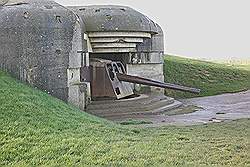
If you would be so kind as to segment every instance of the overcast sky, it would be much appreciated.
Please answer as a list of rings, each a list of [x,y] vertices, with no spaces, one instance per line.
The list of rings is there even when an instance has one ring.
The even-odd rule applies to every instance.
[[[55,0],[62,5],[86,5],[103,4],[107,5],[112,4],[129,6],[145,14],[150,18],[160,24],[165,33],[165,52],[183,56],[196,58],[217,59],[224,59],[239,58],[250,59],[250,0],[149,0],[73,0]]]

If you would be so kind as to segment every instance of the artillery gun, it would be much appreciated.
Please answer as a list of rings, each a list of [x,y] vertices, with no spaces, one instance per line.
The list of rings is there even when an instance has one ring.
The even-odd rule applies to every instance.
[[[92,97],[93,99],[102,98],[110,98],[119,99],[124,98],[130,96],[134,94],[131,84],[131,83],[136,84],[140,84],[149,86],[153,86],[161,88],[177,90],[187,92],[193,93],[197,94],[200,93],[200,89],[193,88],[174,84],[161,82],[146,78],[136,76],[128,75],[126,72],[124,65],[120,62],[115,62],[108,60],[95,58],[90,60],[91,78],[91,91]]]

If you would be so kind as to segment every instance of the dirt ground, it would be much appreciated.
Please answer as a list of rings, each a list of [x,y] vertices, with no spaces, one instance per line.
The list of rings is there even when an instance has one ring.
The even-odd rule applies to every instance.
[[[185,114],[175,115],[169,115],[167,112],[164,114],[149,116],[142,116],[134,118],[137,120],[141,120],[149,122],[152,122],[152,124],[147,124],[142,126],[156,126],[169,125],[186,126],[203,124],[214,123],[218,123],[226,121],[241,119],[246,118],[250,119],[250,89],[249,91],[232,94],[226,94],[214,96],[197,98],[182,100],[183,104],[187,106],[195,106],[199,109],[197,109],[193,112]]]

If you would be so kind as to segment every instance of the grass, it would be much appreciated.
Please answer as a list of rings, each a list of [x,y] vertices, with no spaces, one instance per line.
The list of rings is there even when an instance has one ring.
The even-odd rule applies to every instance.
[[[0,166],[182,166],[249,166],[250,162],[250,119],[218,124],[213,124],[201,126],[183,127],[168,127],[141,129],[118,125],[102,119],[89,115],[42,92],[29,87],[13,79],[4,73],[0,72]]]
[[[152,122],[143,120],[136,120],[131,119],[124,121],[120,122],[121,125],[139,125],[148,124],[152,124]]]
[[[244,70],[250,71],[250,65],[230,65],[233,67]]]
[[[230,93],[237,92],[245,90],[250,89],[250,65],[240,66],[239,65],[235,66],[231,66],[224,64],[220,64],[209,62],[189,59],[172,56],[165,56],[165,64],[164,68],[165,80],[167,82],[174,83],[187,86],[200,88],[203,91],[198,95],[194,95],[190,93],[185,93],[177,91],[166,90],[166,95],[177,98],[186,98],[200,96],[207,96],[216,95],[224,93]]]

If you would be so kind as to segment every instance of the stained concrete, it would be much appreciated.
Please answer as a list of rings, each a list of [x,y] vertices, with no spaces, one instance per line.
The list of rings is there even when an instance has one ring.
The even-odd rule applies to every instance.
[[[147,17],[139,12],[129,7],[124,6],[104,5],[95,5],[91,6],[73,6],[67,7],[75,11],[85,21],[87,30],[89,32],[98,32],[119,31],[138,32],[138,30],[141,32],[150,32],[157,33],[158,29],[157,25],[151,20]]]
[[[121,121],[133,117],[153,115],[157,114],[162,113],[166,110],[170,110],[175,109],[181,106],[182,104],[183,103],[177,101],[170,97],[167,97],[163,95],[162,96],[155,94],[145,94],[130,98],[118,100],[112,100],[96,101],[87,107],[87,112],[95,115],[99,117],[102,117],[109,120]]]
[[[115,61],[121,61],[126,66],[128,73],[138,76],[151,78],[160,81],[164,81],[163,69],[164,41],[164,35],[160,26],[141,13],[131,8],[123,6],[103,5],[96,5],[92,6],[82,6],[68,7],[78,14],[86,24],[86,30],[90,38],[91,43],[93,46],[93,53],[90,53],[90,57],[95,58],[109,59]],[[163,94],[164,90],[160,90],[147,86],[143,86],[149,90]],[[142,87],[137,85],[138,90],[143,91]],[[138,40],[139,37],[140,42],[132,42]],[[97,44],[100,47],[95,48]],[[100,41],[97,43],[92,41]],[[113,39],[119,39],[114,41]],[[128,38],[130,42],[127,42]],[[124,40],[127,40],[125,43]]]
[[[148,127],[155,127],[168,125],[183,126],[199,125],[213,123],[218,123],[240,119],[246,118],[250,119],[250,90],[248,91],[239,93],[231,94],[225,94],[216,96],[196,98],[184,100],[182,100],[183,104],[188,106],[192,105],[196,106],[201,109],[195,112],[187,114],[167,116],[167,110],[165,114],[146,116],[139,116],[131,117],[131,119],[139,120],[143,120],[148,121],[153,123],[148,125],[142,125]]]
[[[6,5],[5,4],[9,1],[7,0],[0,0],[0,6]]]
[[[151,65],[145,64],[127,64],[127,73],[130,75],[138,76],[152,79],[153,80],[164,82],[163,65],[164,64],[149,64]],[[142,89],[151,91],[156,93],[163,94],[164,94],[164,89],[155,87],[151,87],[142,85],[135,84],[131,84],[132,86],[135,90],[140,92]],[[145,92],[146,91],[142,92],[145,93]]]
[[[125,66],[129,63],[128,71],[133,71],[134,74],[151,78],[158,80],[163,81],[163,53],[164,49],[163,34],[160,26],[141,13],[129,7],[117,6],[64,7],[52,0],[0,0],[0,69],[8,72],[16,78],[42,90],[66,102],[69,102],[82,109],[86,107],[91,98],[90,91],[90,83],[81,80],[81,74],[90,73],[82,67],[89,66],[89,57],[95,57],[111,59],[122,61]],[[91,35],[109,34],[114,35],[111,39],[118,36],[118,41],[106,44],[103,35],[100,39],[104,40],[104,44],[96,44],[90,41],[97,38],[95,37],[91,38]],[[101,54],[94,53],[96,48],[106,52]],[[128,38],[130,42],[123,41],[124,34]],[[139,42],[133,42],[138,40],[140,36]],[[108,47],[107,50],[102,48]],[[136,62],[131,61],[132,59]]]
[[[40,89],[64,101],[72,103],[80,108],[84,108],[86,102],[78,99],[82,99],[83,93],[79,85],[80,79],[81,55],[77,51],[79,50],[84,51],[86,47],[84,44],[83,35],[85,31],[83,22],[70,10],[50,0],[20,0],[16,1],[12,0],[0,8],[0,69],[7,71],[13,76],[22,81],[27,82],[31,85]],[[72,92],[78,92],[78,94],[72,94]]]

